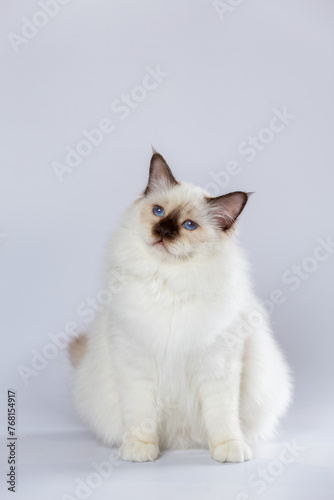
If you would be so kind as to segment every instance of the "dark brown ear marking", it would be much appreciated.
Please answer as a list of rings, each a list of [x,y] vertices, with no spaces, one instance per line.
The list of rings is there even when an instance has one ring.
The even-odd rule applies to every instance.
[[[162,155],[161,155],[153,149],[153,154],[151,159],[148,184],[144,192],[144,195],[148,195],[150,193],[156,188],[162,188],[160,187],[171,188],[178,184],[174,177],[170,168],[165,160]]]
[[[248,193],[237,191],[219,197],[213,198],[206,198],[207,201],[210,207],[210,210],[215,220],[221,229],[225,231],[229,229],[234,223],[244,208],[248,200],[248,198],[252,193]]]

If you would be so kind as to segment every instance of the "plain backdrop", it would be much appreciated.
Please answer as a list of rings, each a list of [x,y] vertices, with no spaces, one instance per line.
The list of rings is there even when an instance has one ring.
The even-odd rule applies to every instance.
[[[295,401],[282,425],[280,439],[302,435],[305,442],[323,444],[327,449],[308,448],[309,460],[317,455],[323,476],[315,476],[301,497],[311,493],[330,498],[329,466],[333,464],[333,298],[334,242],[333,151],[333,75],[334,4],[329,0],[229,0],[218,2],[206,0],[115,0],[52,2],[32,0],[1,0],[1,135],[0,212],[1,396],[0,433],[6,437],[6,400],[8,387],[17,392],[18,431],[22,440],[22,457],[19,498],[52,498],[46,494],[49,481],[55,486],[54,470],[61,484],[61,464],[68,455],[67,438],[43,442],[41,436],[80,436],[84,431],[73,410],[70,395],[71,371],[65,349],[57,348],[51,338],[75,322],[79,331],[90,327],[80,311],[92,309],[101,288],[101,272],[106,243],[126,207],[139,196],[146,184],[152,144],[166,158],[177,178],[223,193],[236,190],[255,191],[241,218],[239,239],[249,258],[257,294],[267,302],[275,334],[293,369],[295,380]],[[142,466],[143,478],[131,464],[123,472],[115,498],[160,498],[171,476],[161,479],[161,490],[152,471],[165,471]],[[208,498],[236,498],[238,481],[247,482],[246,464],[234,467],[233,489],[206,490],[200,480],[200,468],[211,463],[207,455],[200,464],[193,463],[185,492],[179,485],[180,497],[206,493]],[[95,136],[96,146],[81,142],[102,122],[114,131]],[[80,476],[80,459],[68,477],[67,490],[59,486],[54,498],[71,489],[72,475]],[[79,437],[70,450],[95,448],[92,436],[83,434],[88,444],[84,447]],[[43,483],[31,479],[46,461],[50,464]],[[261,498],[275,498],[283,473]],[[223,469],[215,466],[205,484],[216,484]],[[311,463],[307,462],[301,476],[313,477]],[[300,469],[292,478],[293,488],[300,487]],[[170,471],[179,458],[165,457]],[[1,445],[2,463],[7,471],[5,445]],[[66,164],[67,152],[72,151],[73,168]],[[133,495],[129,485],[134,476],[137,480]],[[96,498],[107,498],[101,490],[93,492]],[[51,454],[56,442],[60,448],[55,456]],[[75,148],[84,153],[73,160]],[[41,360],[44,351],[53,359]],[[68,170],[59,175],[60,163]],[[190,462],[195,455],[184,454]],[[5,487],[3,471],[0,486]]]

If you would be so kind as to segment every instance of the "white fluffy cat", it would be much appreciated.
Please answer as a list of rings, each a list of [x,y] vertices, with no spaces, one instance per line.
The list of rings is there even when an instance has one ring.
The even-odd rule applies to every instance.
[[[89,334],[76,339],[70,347],[70,354],[76,369],[74,385],[75,403],[80,416],[108,446],[120,446],[119,454],[125,461],[153,461],[159,456],[159,450],[181,448],[209,448],[213,459],[220,461],[241,462],[251,458],[250,442],[256,438],[270,435],[289,404],[291,392],[289,369],[272,335],[264,309],[252,291],[245,259],[236,241],[234,233],[235,221],[247,202],[248,193],[236,192],[212,199],[203,189],[189,184],[177,182],[163,157],[154,151],[151,161],[149,179],[145,192],[128,210],[108,250],[107,286],[110,292],[110,299],[97,316]]]

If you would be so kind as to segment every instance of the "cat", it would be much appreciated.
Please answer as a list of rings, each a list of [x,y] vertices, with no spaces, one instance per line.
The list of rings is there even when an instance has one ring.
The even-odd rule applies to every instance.
[[[127,211],[108,249],[107,258],[106,287],[113,290],[109,299],[98,313],[89,333],[74,340],[70,346],[70,356],[75,367],[74,384],[74,400],[79,415],[106,445],[118,446],[121,459],[140,462],[155,460],[162,449],[208,448],[217,462],[242,462],[252,457],[251,444],[255,439],[272,436],[278,421],[288,408],[292,387],[290,369],[271,332],[266,312],[252,290],[246,260],[235,237],[236,221],[248,201],[249,193],[239,191],[212,198],[200,187],[177,181],[163,156],[153,150],[150,166],[148,183],[143,193]],[[121,280],[111,288],[116,274]]]

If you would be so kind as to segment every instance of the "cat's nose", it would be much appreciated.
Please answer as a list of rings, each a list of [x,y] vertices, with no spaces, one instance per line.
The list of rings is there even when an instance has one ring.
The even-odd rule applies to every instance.
[[[160,225],[157,229],[159,235],[163,238],[166,236],[171,236],[172,234],[172,230],[170,228]]]

